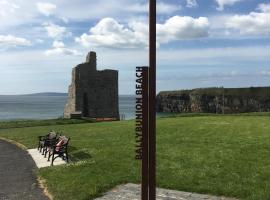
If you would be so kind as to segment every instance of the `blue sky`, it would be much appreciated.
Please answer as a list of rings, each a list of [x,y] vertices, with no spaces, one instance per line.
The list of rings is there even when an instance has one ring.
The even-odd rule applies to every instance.
[[[84,61],[88,51],[96,51],[98,58],[98,69],[112,68],[119,70],[119,94],[134,94],[134,76],[135,66],[147,65],[148,32],[147,21],[148,23],[147,0],[105,0],[101,1],[85,0],[27,0],[0,0],[0,94],[16,94],[40,92],[67,92],[71,79],[71,68]],[[270,86],[270,0],[158,0],[157,33],[157,91],[207,87],[235,87]]]

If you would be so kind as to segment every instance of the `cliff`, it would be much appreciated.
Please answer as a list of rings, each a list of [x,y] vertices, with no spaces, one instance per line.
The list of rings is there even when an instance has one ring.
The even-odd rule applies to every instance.
[[[249,88],[215,88],[195,89],[191,90],[169,91],[160,92],[157,96],[157,111],[160,112],[187,113],[233,113],[256,112],[270,112],[270,87],[253,87]]]

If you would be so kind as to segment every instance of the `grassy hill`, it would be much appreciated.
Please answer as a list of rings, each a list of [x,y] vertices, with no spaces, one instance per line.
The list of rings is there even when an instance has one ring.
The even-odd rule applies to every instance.
[[[263,200],[270,199],[270,120],[269,115],[254,115],[249,116],[241,115],[213,115],[193,116],[162,118],[157,119],[157,183],[160,187],[185,191],[221,195],[249,200]],[[59,131],[71,137],[71,145],[70,152],[74,164],[44,168],[37,171],[38,175],[46,179],[46,183],[50,192],[57,199],[75,200],[92,199],[119,184],[130,182],[139,183],[140,179],[140,163],[134,159],[135,140],[134,127],[134,120],[117,122],[72,124],[0,129],[0,136],[20,142],[29,148],[36,148],[37,136],[46,134],[51,129]]]

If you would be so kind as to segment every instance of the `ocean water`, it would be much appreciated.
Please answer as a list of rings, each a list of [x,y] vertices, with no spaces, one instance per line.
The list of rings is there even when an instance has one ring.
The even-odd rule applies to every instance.
[[[38,95],[0,95],[0,120],[6,120],[29,119],[52,119],[62,117],[63,115],[64,106],[67,100],[67,95],[60,94],[50,95],[45,95],[42,94]],[[135,97],[133,96],[124,95],[119,97],[119,108],[120,116],[124,116],[124,119],[130,119],[134,118],[134,113]]]

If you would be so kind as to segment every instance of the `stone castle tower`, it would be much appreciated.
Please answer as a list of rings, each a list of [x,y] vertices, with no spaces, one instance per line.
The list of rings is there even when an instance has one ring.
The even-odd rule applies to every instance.
[[[119,119],[118,91],[118,70],[109,70],[109,69],[98,71],[96,64],[96,52],[89,52],[86,58],[86,62],[78,65],[72,69],[72,82],[69,87],[68,100],[65,106],[64,115],[65,118],[85,117],[94,118],[110,118]]]

